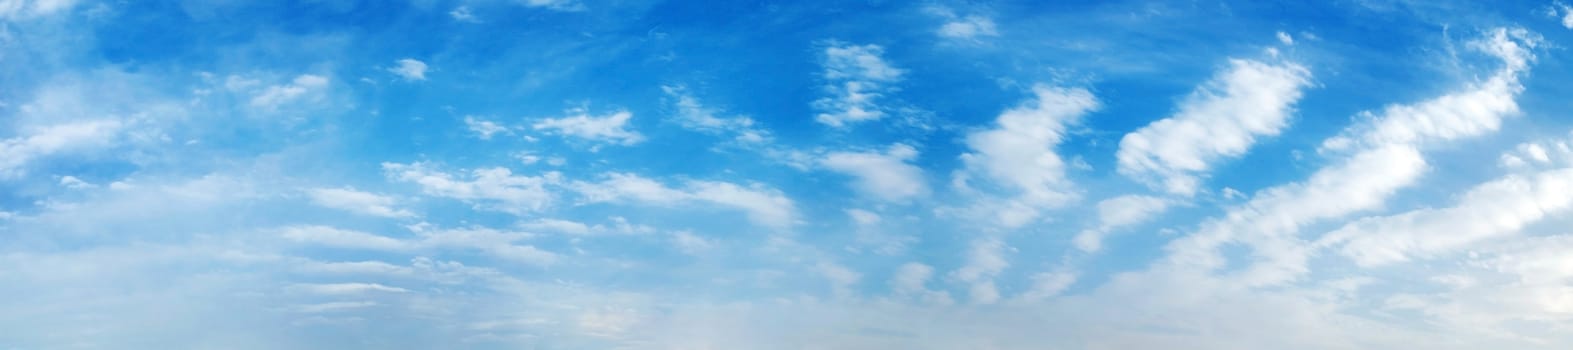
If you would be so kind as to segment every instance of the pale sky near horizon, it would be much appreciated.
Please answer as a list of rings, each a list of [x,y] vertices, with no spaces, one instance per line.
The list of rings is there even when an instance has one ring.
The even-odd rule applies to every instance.
[[[1573,82],[1573,6],[1561,1],[1105,1],[201,0],[168,1],[0,0],[0,349],[1565,349],[1573,347]]]

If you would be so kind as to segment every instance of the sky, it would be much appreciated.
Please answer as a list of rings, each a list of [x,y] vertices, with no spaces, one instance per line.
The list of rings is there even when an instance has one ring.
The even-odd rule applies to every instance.
[[[0,0],[0,350],[87,349],[1568,349],[1573,343],[1573,86],[1573,3],[1554,1],[1068,1],[240,0]]]

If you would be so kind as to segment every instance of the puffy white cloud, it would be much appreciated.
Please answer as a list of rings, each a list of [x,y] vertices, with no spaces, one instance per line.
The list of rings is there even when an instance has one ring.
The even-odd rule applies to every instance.
[[[587,9],[579,0],[513,0],[514,3],[530,7],[543,8],[559,11],[571,12],[578,11],[583,11]]]
[[[320,206],[368,215],[395,218],[402,218],[413,217],[414,213],[407,210],[394,208],[398,204],[394,198],[373,193],[365,192],[347,188],[317,188],[306,191],[313,203]]]
[[[885,201],[897,202],[927,195],[929,190],[921,169],[909,163],[917,157],[918,153],[913,147],[903,144],[895,144],[883,153],[875,152],[835,152],[827,154],[819,160],[820,165],[830,170],[856,177],[853,187],[866,196]]]
[[[821,262],[815,266],[819,271],[831,284],[832,289],[835,295],[840,296],[849,296],[853,294],[852,287],[862,278],[861,274],[838,264],[830,262]]]
[[[957,39],[975,39],[979,37],[990,36],[998,36],[995,24],[991,18],[975,15],[971,15],[966,17],[952,18],[940,27],[937,33],[942,37]]]
[[[497,167],[472,170],[467,176],[450,174],[435,170],[425,163],[400,164],[396,163],[383,163],[382,167],[387,177],[393,180],[415,183],[428,195],[457,199],[475,205],[477,209],[495,210],[518,214],[541,210],[552,203],[554,196],[545,186],[555,184],[562,182],[560,173],[548,172],[540,176],[516,176],[507,168]]]
[[[629,200],[653,203],[672,203],[687,200],[690,193],[671,188],[655,180],[629,173],[612,173],[604,175],[605,179],[597,183],[580,182],[575,184],[574,188],[589,201],[596,202],[609,202],[621,200]]]
[[[9,19],[23,19],[47,16],[67,10],[75,6],[78,0],[5,0],[0,2],[0,18]]]
[[[288,103],[292,103],[303,99],[312,100],[319,98],[326,89],[329,82],[328,78],[317,75],[306,74],[295,77],[290,83],[269,86],[252,97],[250,104],[254,107],[266,109],[273,109]]]
[[[476,135],[479,138],[483,140],[490,140],[494,135],[501,134],[510,134],[509,129],[498,124],[492,121],[480,119],[473,116],[465,116],[464,122],[469,131]]]
[[[1321,146],[1323,151],[1341,151],[1363,146],[1368,147],[1385,144],[1404,143],[1421,145],[1460,138],[1476,136],[1495,131],[1501,126],[1502,120],[1520,112],[1515,97],[1524,90],[1519,80],[1535,57],[1529,50],[1538,45],[1538,39],[1523,30],[1495,29],[1488,38],[1470,43],[1471,47],[1501,60],[1504,66],[1484,82],[1470,84],[1467,89],[1415,104],[1386,106],[1379,116],[1366,112],[1361,119],[1369,121],[1348,129],[1336,137],[1326,140]]]
[[[698,255],[710,250],[718,244],[713,241],[697,235],[689,231],[678,231],[673,233],[671,237],[672,243],[676,246],[678,250],[686,254],[693,255]]]
[[[532,125],[534,129],[562,135],[595,141],[599,141],[625,145],[634,145],[644,140],[643,136],[637,132],[627,129],[629,120],[634,116],[626,110],[616,112],[602,116],[593,116],[583,109],[579,109],[571,112],[569,116],[552,119],[544,119]]]
[[[769,141],[772,137],[768,131],[756,127],[754,120],[746,116],[721,117],[718,111],[703,105],[682,86],[663,86],[662,90],[671,99],[676,111],[675,121],[684,128],[712,134],[729,136],[735,141],[742,144],[757,144]]]
[[[36,159],[50,155],[88,150],[107,146],[123,128],[123,123],[113,120],[90,120],[64,123],[30,130],[22,130],[22,134],[16,137],[0,140],[0,178],[13,177],[22,174],[25,166]]]
[[[1323,240],[1328,244],[1339,244],[1342,253],[1362,266],[1375,266],[1405,261],[1413,257],[1429,257],[1458,250],[1491,238],[1514,234],[1529,224],[1566,212],[1573,207],[1573,168],[1548,171],[1529,175],[1513,175],[1482,184],[1466,192],[1455,206],[1441,209],[1421,209],[1389,216],[1364,218],[1350,223],[1328,234]]]
[[[1026,302],[1038,302],[1059,295],[1076,282],[1078,277],[1075,273],[1068,271],[1054,271],[1040,273],[1033,275],[1031,279],[1032,283],[1030,289],[1019,296],[1019,299]]]
[[[824,89],[831,95],[814,101],[815,108],[821,111],[816,117],[816,121],[834,127],[842,127],[852,123],[881,119],[885,114],[884,109],[874,101],[891,89],[885,85],[898,81],[905,72],[892,66],[882,58],[885,49],[877,45],[856,45],[840,43],[833,43],[823,51],[823,78],[830,82]]]
[[[409,58],[396,60],[396,66],[386,69],[390,72],[401,77],[407,81],[418,81],[427,79],[425,75],[428,69],[427,64],[421,61]]]
[[[62,176],[59,180],[60,185],[69,189],[83,189],[96,188],[98,185],[91,184],[73,176]]]
[[[1276,37],[1282,44],[1287,45],[1294,45],[1294,38],[1289,34],[1282,31],[1276,32]]]
[[[1550,165],[1573,165],[1573,137],[1566,140],[1554,140],[1539,142],[1530,142],[1519,144],[1513,152],[1504,153],[1498,160],[1503,166],[1512,169],[1543,167]]]
[[[974,240],[968,250],[965,265],[952,272],[952,277],[968,285],[969,295],[973,303],[982,304],[991,304],[997,302],[1001,297],[993,278],[1010,266],[1004,255],[1008,248],[1000,238],[987,237]]]
[[[1559,1],[1547,9],[1546,14],[1551,17],[1559,20],[1562,26],[1568,29],[1573,29],[1573,6],[1569,6]]]
[[[698,181],[687,184],[695,200],[743,209],[751,220],[762,225],[774,227],[786,227],[792,225],[794,221],[794,203],[779,191],[761,186],[754,186],[746,187],[731,183],[710,181]]]
[[[1310,83],[1310,72],[1303,67],[1292,63],[1267,63],[1249,60],[1231,60],[1228,69],[1218,73],[1181,102],[1175,115],[1156,121],[1123,137],[1117,154],[1120,173],[1149,183],[1171,193],[1189,196],[1195,192],[1206,172],[1217,162],[1242,155],[1261,137],[1278,135],[1287,125],[1293,111],[1292,106],[1302,97],[1302,89]]]
[[[961,15],[954,9],[943,6],[929,6],[923,10],[945,22],[936,30],[936,34],[943,38],[975,41],[981,37],[997,36],[998,32],[994,21],[987,16],[976,14]]]
[[[1098,108],[1099,103],[1089,91],[1078,88],[1061,88],[1041,85],[1033,87],[1034,99],[1001,113],[992,128],[967,134],[966,143],[970,151],[960,157],[966,166],[966,171],[960,174],[956,182],[966,186],[973,175],[995,183],[1009,198],[996,215],[1000,224],[1009,227],[1017,227],[1037,218],[1040,210],[1066,205],[1080,197],[1065,174],[1066,163],[1054,149],[1064,140],[1067,127],[1077,122],[1082,116]]]
[[[468,6],[458,6],[448,13],[450,17],[456,21],[463,22],[478,23],[479,19],[473,14]]]
[[[1100,201],[1097,205],[1098,214],[1097,227],[1082,231],[1075,237],[1073,241],[1077,248],[1089,252],[1101,250],[1102,238],[1113,230],[1141,223],[1152,219],[1158,214],[1168,209],[1172,203],[1168,200],[1158,197],[1138,195],[1125,195]]]
[[[947,292],[940,290],[930,290],[927,286],[934,272],[933,268],[925,264],[914,262],[910,262],[900,266],[890,281],[892,292],[897,296],[916,299],[925,303],[941,305],[947,305],[952,303],[951,297]]]
[[[850,218],[852,218],[854,222],[861,226],[873,225],[879,223],[882,219],[878,214],[862,209],[848,209],[846,212]]]
[[[608,202],[629,201],[666,206],[697,202],[738,209],[747,213],[750,220],[762,225],[779,228],[790,226],[794,220],[794,203],[778,191],[760,185],[742,186],[732,183],[713,181],[688,181],[682,189],[669,187],[660,182],[634,174],[624,173],[608,173],[601,182],[576,181],[568,186],[583,196],[585,200],[593,202]]]

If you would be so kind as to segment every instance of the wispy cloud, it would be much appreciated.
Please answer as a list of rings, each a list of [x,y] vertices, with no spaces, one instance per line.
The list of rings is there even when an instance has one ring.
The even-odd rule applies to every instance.
[[[893,66],[882,58],[885,49],[877,45],[857,45],[833,42],[823,52],[822,65],[824,69],[822,76],[828,83],[823,89],[829,96],[816,100],[813,106],[822,112],[816,116],[815,120],[831,127],[843,127],[853,123],[875,120],[885,117],[884,109],[876,100],[893,89],[887,85],[900,80],[905,71]]]
[[[544,119],[533,124],[533,129],[550,133],[593,141],[625,145],[632,145],[643,141],[644,137],[636,131],[628,129],[630,119],[634,116],[631,112],[624,110],[600,116],[593,116],[583,109],[571,111],[566,117]]]

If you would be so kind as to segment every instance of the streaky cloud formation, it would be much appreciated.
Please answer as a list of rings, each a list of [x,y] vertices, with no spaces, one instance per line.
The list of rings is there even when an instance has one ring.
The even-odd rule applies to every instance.
[[[1126,135],[1121,140],[1118,155],[1120,173],[1150,181],[1156,187],[1173,194],[1186,196],[1193,195],[1201,185],[1201,178],[1217,161],[1242,155],[1261,137],[1275,136],[1288,126],[1293,111],[1292,107],[1303,95],[1302,89],[1310,84],[1310,73],[1306,68],[1293,63],[1268,63],[1246,60],[1231,60],[1228,67],[1181,102],[1175,115],[1155,122]]]
[[[1573,345],[1573,119],[1568,118],[1567,4],[1549,0],[1489,3],[1379,1],[1263,4],[1248,2],[829,2],[704,4],[666,1],[210,1],[0,0],[0,331],[0,349],[1330,349],[1565,349]]]

